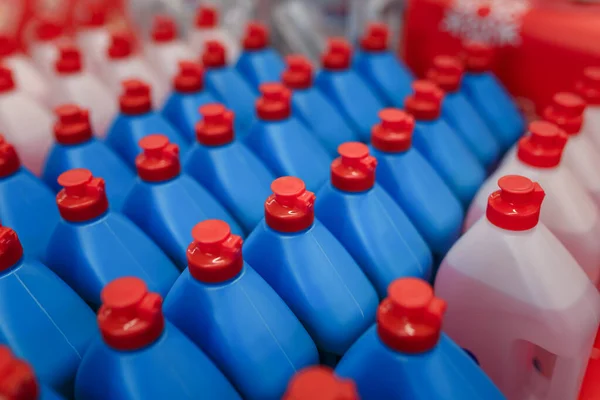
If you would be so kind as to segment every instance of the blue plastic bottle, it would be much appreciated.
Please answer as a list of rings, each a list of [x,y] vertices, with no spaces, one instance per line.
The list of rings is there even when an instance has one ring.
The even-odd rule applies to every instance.
[[[50,237],[60,218],[55,204],[53,192],[44,183],[22,167],[18,156],[14,147],[5,141],[4,137],[0,135],[0,223],[16,230],[29,256],[43,261]]]
[[[339,146],[340,157],[333,161],[331,168],[331,180],[318,192],[315,207],[316,216],[347,250],[357,262],[378,292],[380,298],[385,298],[389,284],[399,277],[415,277],[426,279],[430,276],[432,264],[432,254],[422,237],[402,210],[394,201],[375,181],[377,160],[369,154],[369,146],[358,142],[349,142]]]
[[[376,180],[401,207],[428,244],[437,261],[441,261],[443,257],[460,235],[464,216],[464,212],[460,202],[425,158],[411,146],[412,137],[415,121],[410,115],[398,109],[385,109],[380,112],[381,123],[376,125],[373,129],[371,143],[371,153],[378,161]]]
[[[121,215],[109,210],[103,180],[92,176],[90,170],[74,169],[61,174],[58,179],[60,185],[65,188],[57,194],[56,200],[62,219],[58,224],[49,242],[47,257],[47,265],[78,293],[92,307],[97,308],[100,304],[100,294],[103,287],[114,279],[125,276],[132,276],[144,279],[151,289],[165,295],[180,273],[159,247],[128,219]]]
[[[237,62],[236,67],[237,71],[257,90],[261,84],[271,82],[278,82],[285,67],[285,65],[281,57],[269,44],[269,35],[268,28],[263,24],[256,22],[251,22],[247,25],[243,41],[243,50]]]
[[[140,147],[144,150],[136,159],[138,177],[124,204],[123,213],[157,243],[182,271],[187,264],[185,252],[192,238],[191,233],[192,229],[198,222],[209,219],[222,219],[229,223],[236,234],[242,234],[242,230],[228,213],[209,192],[188,176],[181,173],[177,146],[169,143],[167,137],[162,135],[150,135],[140,140]]]
[[[170,141],[178,145],[183,154],[189,146],[184,138],[163,116],[152,109],[152,105],[149,86],[144,82],[137,80],[127,80],[123,82],[124,92],[120,98],[120,113],[115,119],[107,135],[106,142],[131,168],[135,168],[135,159],[139,152],[138,142],[142,137],[159,132],[167,136]]]
[[[367,26],[363,36],[360,40],[360,47],[354,59],[354,67],[364,80],[368,82],[371,87],[387,106],[399,107],[403,107],[406,97],[412,93],[411,85],[415,78],[411,72],[398,58],[393,52],[389,50],[389,30],[386,24],[378,23],[372,23]]]
[[[337,377],[330,368],[322,366],[312,366],[298,372],[289,383],[288,388],[282,400],[359,400],[356,385],[350,380]]]
[[[310,190],[318,190],[327,179],[329,167],[332,158],[314,136],[306,127],[291,114],[291,93],[286,87],[278,83],[269,83],[261,85],[260,90],[262,95],[257,102],[256,111],[259,118],[243,142],[278,176],[295,176],[303,180]]]
[[[466,63],[467,72],[463,80],[462,89],[471,102],[473,106],[487,124],[489,129],[493,132],[502,150],[506,150],[513,146],[525,132],[525,122],[514,101],[502,84],[491,71],[491,65],[494,57],[493,50],[488,46],[478,43],[471,43],[464,46],[467,54]]]
[[[314,343],[300,322],[280,297],[242,258],[242,238],[232,234],[227,223],[219,220],[209,220],[197,224],[192,231],[193,241],[187,249],[188,267],[176,282],[165,300],[164,310],[166,318],[202,349],[224,373],[246,400],[280,400],[290,379],[297,370],[319,362],[318,353]]]
[[[377,121],[377,114],[385,105],[357,72],[351,68],[352,50],[350,44],[344,39],[337,38],[329,40],[327,49],[322,58],[322,69],[317,75],[315,84],[331,101],[345,120],[350,124],[362,142],[368,142],[371,128]]]
[[[73,105],[65,105],[57,109],[58,121],[54,128],[55,142],[50,151],[42,175],[43,179],[49,187],[58,192],[61,188],[57,180],[59,175],[68,170],[78,168],[85,168],[90,170],[94,175],[102,177],[107,184],[107,196],[112,207],[116,210],[120,210],[124,200],[132,185],[135,177],[129,166],[102,142],[93,137],[89,120],[88,111]]]
[[[466,95],[460,90],[463,74],[463,66],[458,58],[447,56],[436,56],[433,61],[433,66],[428,72],[428,79],[437,84],[446,93],[444,99],[442,107],[442,118],[452,127],[483,166],[489,170],[493,168],[500,157],[501,151],[500,146],[492,132],[470,102]]]
[[[413,143],[415,147],[431,164],[442,177],[465,208],[468,206],[486,177],[484,168],[455,131],[440,117],[443,93],[435,84],[429,81],[417,81],[413,83],[414,93],[406,99],[406,109],[417,120],[413,138]]]
[[[322,94],[320,90],[313,86],[313,70],[309,60],[299,54],[286,57],[287,67],[282,76],[282,81],[292,92],[292,112],[300,121],[304,123],[331,155],[335,156],[339,145],[345,142],[360,140],[358,136],[340,115],[329,99]]]
[[[294,177],[281,177],[272,183],[273,194],[265,202],[265,218],[247,239],[244,249],[245,259],[277,292],[304,325],[319,349],[325,353],[341,356],[360,335],[373,323],[378,302],[377,293],[360,268],[341,244],[314,216],[314,194],[306,189],[302,180]]]
[[[95,340],[86,352],[77,375],[75,396],[76,400],[129,400],[133,399],[156,400],[174,399],[183,400],[208,399],[231,400],[242,400],[239,395],[210,359],[181,332],[163,317],[162,300],[160,294],[149,292],[145,282],[138,278],[124,277],[111,282],[102,291],[102,306],[98,313],[98,325],[102,337]]]
[[[204,105],[200,110],[203,118],[196,128],[197,140],[188,153],[183,165],[184,171],[212,193],[215,198],[233,215],[243,228],[245,232],[250,233],[263,217],[264,213],[263,209],[264,199],[270,195],[270,184],[275,178],[273,174],[254,153],[234,138],[233,121],[233,113],[220,104]]]
[[[40,262],[23,256],[23,249],[15,231],[6,227],[0,227],[0,321],[0,343],[10,346],[18,356],[24,358],[33,366],[41,380],[56,390],[66,395],[72,394],[75,375],[83,354],[96,334],[96,329],[93,312],[65,282]],[[0,376],[2,368],[0,364]]]
[[[377,324],[369,329],[346,353],[336,368],[336,373],[340,376],[353,379],[357,386],[361,400],[502,400],[506,399],[468,354],[459,347],[441,331],[442,318],[447,304],[434,296],[432,288],[424,281],[414,278],[404,278],[396,281],[390,285],[388,297],[381,304],[377,312]]]
[[[162,114],[182,135],[186,139],[189,144],[195,142],[195,127],[200,118],[198,109],[203,105],[215,102],[214,96],[210,92],[204,88],[204,71],[201,65],[193,62],[185,61],[181,61],[179,65],[179,72],[174,79],[174,91],[168,98],[163,107]]]

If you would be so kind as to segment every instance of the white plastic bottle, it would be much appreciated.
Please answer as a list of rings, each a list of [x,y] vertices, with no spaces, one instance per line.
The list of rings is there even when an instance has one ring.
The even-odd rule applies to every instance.
[[[155,16],[151,35],[151,39],[146,45],[144,50],[147,61],[153,66],[162,79],[170,83],[177,74],[179,70],[179,62],[184,60],[195,59],[199,57],[199,53],[194,53],[190,47],[184,42],[178,38],[177,27],[175,21],[171,18],[167,16]]]
[[[98,1],[96,6],[91,6],[84,8],[84,12],[81,19],[76,37],[76,41],[83,54],[85,64],[89,70],[97,74],[102,71],[107,62],[107,53],[110,42],[110,32],[106,24],[106,17],[107,11]]]
[[[485,219],[481,218],[455,245],[446,256],[439,270],[435,284],[436,295],[448,302],[448,308],[442,329],[459,345],[473,354],[483,369],[509,400],[577,400],[581,384],[600,320],[600,294],[568,251],[539,219],[544,193],[540,185],[522,176],[511,175],[502,177],[498,182],[500,189],[489,196]]]
[[[586,136],[593,141],[599,151],[600,149],[600,65],[595,67],[589,67],[584,70],[582,78],[576,85],[577,93],[588,103],[584,114],[584,124],[582,130],[583,135]]]
[[[498,179],[505,175],[522,175],[541,184],[547,195],[541,213],[541,221],[561,242],[573,256],[595,285],[600,281],[600,212],[589,194],[568,168],[560,162],[568,136],[554,124],[543,121],[534,121],[529,126],[529,135],[518,140],[517,153],[495,171],[481,187],[469,208],[465,222],[465,229],[469,229],[474,224],[485,214],[488,196],[495,190]]]
[[[225,45],[228,65],[234,65],[238,58],[240,53],[240,40],[234,36],[228,31],[223,28],[219,23],[219,15],[217,9],[212,6],[202,5],[197,10],[194,26],[190,30],[188,34],[188,44],[196,54],[203,54],[206,41],[218,41]]]
[[[29,53],[36,66],[44,75],[47,80],[51,80],[54,76],[54,63],[58,55],[58,44],[66,39],[63,35],[63,29],[60,23],[53,18],[47,17],[40,17],[35,25],[34,34],[34,38],[29,46]]]

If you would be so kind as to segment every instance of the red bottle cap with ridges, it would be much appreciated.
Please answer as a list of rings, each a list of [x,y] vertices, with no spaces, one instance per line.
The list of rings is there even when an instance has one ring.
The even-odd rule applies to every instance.
[[[219,68],[223,67],[227,65],[226,56],[226,49],[224,45],[219,41],[215,40],[210,40],[205,43],[205,47],[202,56],[202,62],[205,68],[209,69],[212,68]]]
[[[486,214],[488,220],[493,224],[502,229],[513,231],[522,231],[532,229],[538,224],[542,202],[544,198],[545,194],[543,190],[539,184],[525,177],[517,175],[508,175],[498,179],[498,185],[500,190],[494,192],[489,196]]]
[[[217,9],[211,6],[206,5],[198,7],[195,19],[195,24],[197,28],[214,28],[218,26],[219,20],[219,15]]]
[[[8,66],[0,64],[0,93],[11,91],[15,88],[15,84],[12,70]]]
[[[553,96],[551,105],[546,108],[543,113],[543,119],[556,125],[570,135],[576,135],[580,133],[583,123],[583,115],[586,105],[585,101],[580,97],[572,93],[560,92]]]
[[[174,88],[177,92],[184,93],[195,93],[201,91],[204,86],[204,70],[201,64],[191,61],[184,60],[179,62],[179,70],[173,81]]]
[[[82,60],[81,53],[79,49],[76,45],[72,44],[64,44],[59,46],[59,53],[58,58],[55,64],[55,69],[57,73],[63,75],[76,73],[81,72],[82,68]]]
[[[10,228],[0,226],[0,271],[6,270],[14,266],[23,256],[23,249],[19,239],[15,231]]]
[[[226,109],[222,104],[207,104],[198,108],[202,117],[201,121],[196,124],[196,133],[197,141],[202,144],[208,146],[219,146],[231,143],[234,139],[234,127],[233,129],[234,113],[230,110]]]
[[[63,35],[63,27],[57,19],[50,16],[44,16],[40,17],[37,21],[35,28],[35,36],[38,41],[51,41]]]
[[[98,217],[108,210],[108,201],[106,196],[104,179],[99,178],[95,178],[89,170],[85,169],[72,169],[61,174],[58,178],[58,184],[64,188],[55,196],[59,211],[63,219],[72,222],[84,222]]]
[[[439,118],[441,111],[441,106],[444,96],[443,91],[433,82],[425,80],[420,80],[413,82],[412,86],[414,93],[406,98],[405,103],[406,111],[412,115],[416,120],[425,121],[435,120],[435,119]]]
[[[188,267],[191,275],[196,279],[202,282],[209,283],[220,283],[231,279],[238,275],[243,267],[242,246],[243,241],[240,236],[232,234],[229,226],[226,222],[219,220],[207,220],[197,224],[192,230],[193,242],[188,246],[187,253]]]
[[[114,280],[105,286],[101,293],[102,305],[98,312],[97,320],[104,342],[113,349],[123,351],[131,351],[138,350],[153,343],[161,336],[164,329],[164,317],[162,311],[162,299],[159,294],[150,292],[143,280],[135,277],[123,277]]]
[[[63,145],[76,145],[87,141],[92,138],[92,131],[90,123],[88,110],[87,110],[71,104],[58,107],[55,112],[59,120],[54,124],[54,134],[57,142]]]
[[[18,171],[21,165],[19,157],[13,145],[6,141],[5,137],[0,134],[0,178],[4,178],[13,174]]]
[[[438,56],[434,58],[432,67],[427,74],[427,79],[435,83],[443,90],[448,93],[456,92],[460,87],[461,82],[464,70],[463,64],[461,62],[458,58],[450,56]]]
[[[306,89],[312,86],[313,80],[313,67],[308,59],[301,55],[290,55],[286,57],[286,62],[287,68],[282,74],[282,81],[289,89]]]
[[[389,108],[380,111],[378,115],[382,123],[374,125],[371,132],[371,142],[374,148],[380,151],[390,153],[397,153],[404,152],[410,149],[412,142],[412,138],[415,122],[413,117],[409,114],[399,109]]]
[[[565,132],[553,124],[545,121],[534,121],[529,124],[529,130],[530,134],[520,139],[518,143],[517,157],[524,163],[534,167],[543,168],[552,168],[559,165],[568,137]]]
[[[490,71],[494,57],[494,50],[491,46],[484,43],[473,41],[468,41],[463,44],[464,52],[464,58],[466,70],[473,73],[480,73]]]
[[[180,172],[179,147],[175,144],[169,142],[167,136],[160,134],[153,134],[145,137],[140,140],[139,145],[142,151],[136,158],[135,162],[138,175],[142,180],[149,182],[161,182],[173,179],[178,176]]]
[[[387,25],[383,23],[371,23],[367,25],[367,26],[363,35],[360,40],[360,45],[363,50],[368,51],[374,52],[381,51],[385,51],[388,49],[389,35],[389,29]]]
[[[269,43],[269,31],[267,27],[263,24],[259,22],[254,21],[248,23],[246,27],[245,33],[242,42],[244,50],[260,50],[268,47]]]
[[[120,109],[122,113],[129,115],[137,115],[144,114],[151,111],[152,109],[151,87],[143,81],[136,79],[129,79],[122,82],[123,91],[119,99]]]
[[[174,41],[177,37],[177,28],[174,20],[170,16],[166,15],[158,15],[154,17],[151,35],[154,42],[158,42],[160,43]]]
[[[348,379],[341,378],[335,375],[333,370],[324,366],[312,366],[304,369],[295,374],[290,381],[282,400],[359,400],[356,386],[354,382]]]
[[[345,192],[362,192],[371,189],[375,183],[375,172],[377,164],[376,158],[369,155],[369,149],[367,145],[359,142],[348,142],[341,144],[338,148],[338,152],[340,156],[333,161],[331,165],[331,182],[333,187]]]
[[[83,12],[81,18],[80,24],[84,27],[91,28],[99,28],[104,26],[106,22],[107,12],[107,7],[100,2],[87,2]]]
[[[322,67],[327,70],[337,71],[349,69],[351,64],[352,54],[352,47],[346,39],[339,37],[341,38],[330,38],[327,43],[327,47],[321,58],[322,62]]]
[[[16,39],[8,34],[0,33],[0,57],[9,56],[17,52],[18,45]]]
[[[283,120],[289,117],[291,113],[291,91],[282,84],[280,83],[262,83],[259,88],[261,95],[256,102],[256,111],[259,119],[266,121],[278,121]]]
[[[298,232],[307,229],[313,224],[314,218],[314,210],[315,194],[306,190],[305,184],[301,179],[289,176],[285,176],[277,179],[272,182],[271,187],[273,194],[269,196],[265,203],[265,221],[269,227],[276,231],[288,233]]]
[[[39,400],[39,389],[35,375],[32,367],[23,360],[16,358],[7,346],[0,346],[0,398],[7,400]]]
[[[110,39],[110,44],[108,48],[108,55],[110,59],[120,59],[127,58],[133,54],[133,39],[130,33],[125,31],[121,32],[112,32]]]
[[[577,90],[579,95],[581,95],[586,102],[591,105],[600,106],[600,67],[589,67],[584,69],[583,77],[576,85]]]
[[[437,345],[441,332],[442,321],[447,305],[445,301],[434,296],[433,290],[427,282],[416,278],[402,278],[392,282],[388,288],[388,297],[383,300],[377,309],[377,331],[381,340],[385,345],[398,352],[407,353],[421,353],[429,351]]]

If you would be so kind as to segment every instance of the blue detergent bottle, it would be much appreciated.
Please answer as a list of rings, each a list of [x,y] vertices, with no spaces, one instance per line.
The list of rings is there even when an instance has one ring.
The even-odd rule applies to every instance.
[[[284,62],[279,54],[270,46],[269,39],[269,32],[267,27],[261,23],[257,22],[250,22],[246,27],[245,33],[242,42],[243,46],[243,50],[236,64],[237,71],[257,90],[262,83],[279,81],[281,75],[285,68]]]
[[[245,259],[278,293],[307,329],[325,359],[332,355],[342,356],[350,346],[374,321],[378,300],[377,293],[360,268],[338,240],[314,216],[315,195],[306,189],[302,180],[295,177],[282,177],[275,180],[271,186],[273,193],[265,202],[265,218],[247,239],[244,249]]]
[[[444,93],[433,82],[421,80],[413,83],[414,94],[408,97],[406,101],[406,110],[416,119],[416,124],[413,137],[413,143],[415,147],[431,164],[461,202],[464,208],[468,206],[486,177],[486,172],[477,159],[455,131],[440,117]]]
[[[74,105],[63,105],[56,110],[58,120],[54,128],[55,143],[50,150],[42,175],[43,181],[57,193],[61,188],[57,180],[59,175],[70,169],[81,168],[89,169],[94,175],[102,177],[108,185],[107,196],[112,207],[116,210],[120,210],[124,200],[133,183],[135,175],[126,163],[102,142],[93,137],[88,112]]]
[[[120,112],[115,119],[107,134],[106,142],[131,168],[135,168],[135,159],[139,152],[138,143],[142,137],[159,132],[167,136],[170,141],[178,145],[182,153],[187,151],[188,145],[184,138],[163,116],[152,109],[152,99],[149,85],[139,80],[132,79],[123,81],[124,92],[120,97]]]
[[[312,366],[299,371],[289,382],[288,388],[281,400],[359,400],[357,389],[355,384],[350,379],[343,379],[335,375],[333,370],[324,366]]]
[[[435,261],[441,261],[446,253],[460,236],[464,216],[464,212],[460,202],[435,170],[422,155],[411,146],[415,122],[411,115],[398,109],[384,109],[379,114],[381,122],[373,127],[370,152],[378,161],[376,180],[401,207],[428,244],[434,256]]]
[[[381,304],[377,312],[377,323],[366,332],[346,353],[336,368],[336,372],[339,376],[353,379],[357,386],[361,400],[482,400],[505,400],[504,396],[467,353],[458,346],[441,331],[442,320],[446,307],[445,301],[435,297],[431,286],[418,278],[404,278],[391,283],[388,296]]]
[[[220,104],[211,104],[201,107],[200,112],[204,118],[196,126],[197,143],[193,145],[184,161],[183,169],[190,176],[212,193],[215,198],[233,215],[243,228],[245,232],[250,233],[263,217],[264,213],[263,209],[264,199],[270,195],[270,184],[275,178],[272,172],[264,165],[260,159],[238,140],[234,140],[233,113]]]
[[[323,95],[319,89],[313,86],[313,68],[308,59],[301,55],[291,55],[286,58],[287,67],[282,76],[282,81],[292,92],[292,112],[300,121],[304,123],[331,155],[335,156],[339,145],[345,142],[360,140],[358,136],[342,117],[327,97]]]
[[[176,282],[165,300],[164,311],[166,318],[170,321],[207,354],[223,372],[244,398],[250,400],[280,400],[290,379],[297,370],[320,362],[315,344],[300,322],[276,292],[242,259],[242,238],[232,234],[227,222],[217,220],[207,220],[196,225],[192,231],[193,241],[187,249],[188,267]]]
[[[179,271],[157,245],[129,220],[123,216],[109,209],[103,180],[92,176],[91,171],[84,169],[73,169],[61,174],[58,179],[59,183],[64,189],[56,195],[56,202],[62,218],[53,233],[48,246],[47,265],[78,293],[87,302],[95,309],[100,306],[100,294],[103,287],[114,279],[125,276],[141,277],[153,290],[165,295],[179,275]]]
[[[345,120],[351,125],[361,141],[368,142],[371,128],[377,121],[377,113],[386,106],[357,72],[351,68],[352,49],[349,43],[343,38],[333,38],[328,41],[327,48],[322,57],[322,69],[316,76],[315,84],[331,101]]]
[[[465,45],[466,55],[466,73],[463,80],[462,89],[475,109],[487,124],[489,129],[493,132],[502,150],[505,151],[514,145],[525,132],[525,122],[513,99],[491,70],[492,63],[494,56],[494,50],[490,47],[481,43],[471,42]]]
[[[55,390],[67,395],[72,395],[75,376],[83,354],[96,334],[96,329],[93,312],[66,283],[44,265],[37,261],[23,255],[23,249],[15,231],[6,227],[0,227],[0,319],[2,323],[0,327],[0,343],[11,347],[18,356],[24,358],[33,366],[41,380]]]
[[[202,67],[199,63],[188,61],[181,61],[179,64],[179,71],[173,81],[174,91],[168,98],[163,107],[162,114],[182,135],[186,139],[188,143],[194,143],[195,139],[195,127],[200,117],[198,109],[203,105],[215,102],[215,98],[209,91],[204,88],[204,71]]]
[[[261,96],[257,102],[256,109],[258,119],[243,142],[278,176],[295,176],[303,180],[310,190],[318,190],[327,179],[329,166],[332,158],[309,130],[291,114],[291,92],[281,83],[267,83],[260,86]]]
[[[333,161],[331,168],[331,179],[317,194],[315,209],[316,216],[347,250],[357,262],[378,292],[380,298],[385,298],[389,284],[399,277],[415,277],[426,279],[430,277],[432,265],[432,254],[426,243],[409,219],[388,193],[375,183],[377,160],[369,154],[368,146],[359,142],[348,142],[339,146],[340,157]]]
[[[133,399],[156,400],[174,399],[187,400],[202,399],[241,400],[240,396],[224,376],[205,354],[165,318],[162,309],[162,299],[160,295],[149,291],[143,280],[132,277],[123,277],[110,282],[102,291],[102,304],[97,318],[101,336],[91,344],[82,361],[76,378],[75,400],[129,400]]]
[[[355,56],[353,61],[355,69],[385,103],[387,106],[402,107],[407,96],[412,93],[411,85],[415,78],[412,73],[397,57],[389,48],[389,30],[386,24],[380,23],[369,23],[366,28],[364,34],[359,41],[360,48]]]
[[[433,65],[427,74],[428,79],[438,85],[445,93],[442,108],[442,118],[452,127],[483,166],[488,170],[493,169],[498,161],[502,151],[499,144],[494,135],[485,122],[475,109],[463,91],[460,90],[463,74],[463,66],[458,58],[447,56],[436,56],[433,61]]]
[[[222,219],[229,223],[236,234],[242,234],[242,230],[228,213],[209,192],[188,176],[180,172],[180,164],[177,146],[169,142],[165,135],[149,135],[139,142],[143,151],[136,159],[138,177],[124,204],[123,213],[157,243],[182,271],[187,265],[185,252],[192,238],[190,232],[197,222],[209,219]]]

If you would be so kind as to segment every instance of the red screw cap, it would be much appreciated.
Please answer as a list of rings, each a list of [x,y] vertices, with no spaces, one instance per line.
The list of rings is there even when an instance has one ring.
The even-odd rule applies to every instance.
[[[315,197],[314,193],[307,191],[304,182],[300,179],[295,177],[288,176],[275,179],[270,186],[273,193],[265,202],[265,220],[268,226],[276,231],[288,233],[298,232],[309,228],[312,224],[314,220],[314,207]]]
[[[180,61],[178,74],[174,78],[173,83],[175,91],[182,93],[195,93],[201,91],[204,86],[204,71],[201,64],[191,61]]]
[[[266,121],[278,121],[286,119],[291,115],[291,94],[290,90],[280,83],[263,83],[259,88],[261,95],[256,102],[256,111],[259,119]]]
[[[389,29],[387,25],[383,23],[371,23],[367,25],[367,26],[363,36],[360,40],[360,44],[362,49],[366,51],[377,52],[381,51],[385,51],[388,49],[389,35]]]
[[[21,165],[20,160],[16,151],[13,145],[9,143],[5,140],[4,136],[0,135],[0,178],[4,178],[13,174],[18,171]]]
[[[226,50],[224,45],[220,42],[216,40],[210,40],[205,43],[205,47],[202,56],[202,62],[205,68],[221,68],[227,65],[226,58]]]
[[[433,82],[425,80],[418,80],[413,83],[412,86],[414,93],[405,99],[405,105],[407,112],[411,114],[416,120],[425,121],[435,120],[435,119],[439,118],[441,111],[441,105],[444,95],[442,90]]]
[[[55,69],[57,73],[63,75],[76,73],[81,72],[82,68],[82,64],[81,55],[80,51],[78,47],[72,44],[64,44],[59,46],[59,55],[57,60],[55,64]]]
[[[108,55],[110,59],[122,59],[130,57],[133,53],[133,39],[130,33],[122,31],[124,32],[113,32],[110,39],[110,44],[108,50]]]
[[[152,110],[151,87],[146,83],[137,79],[129,79],[122,82],[123,91],[119,99],[121,113],[131,115],[137,115],[144,114]]]
[[[35,27],[35,36],[38,41],[50,41],[54,40],[63,35],[63,27],[57,19],[50,16],[41,16],[38,20]]]
[[[249,22],[246,27],[246,28],[243,40],[243,46],[245,50],[260,50],[266,48],[269,44],[269,32],[267,28],[264,24],[257,22]]]
[[[16,233],[13,229],[6,227],[0,227],[0,271],[4,271],[14,266],[23,256],[23,248]]]
[[[464,42],[463,49],[464,47],[464,60],[467,71],[474,73],[480,73],[490,71],[494,57],[494,49],[490,46],[484,43],[472,41]]]
[[[586,105],[582,98],[572,93],[561,92],[556,94],[553,96],[551,105],[546,108],[543,113],[543,118],[547,121],[553,123],[570,135],[575,135],[580,133],[583,123],[583,115]]]
[[[367,145],[359,142],[349,142],[341,144],[338,148],[338,153],[341,155],[333,161],[331,165],[331,182],[334,187],[342,191],[349,192],[362,192],[371,189],[375,183],[375,172],[377,164],[376,158],[369,155],[369,150]]]
[[[489,196],[486,214],[489,221],[500,228],[513,231],[522,231],[531,229],[537,225],[539,220],[541,206],[545,193],[539,184],[525,177],[516,175],[508,175],[499,179],[498,184],[500,190],[496,191]]]
[[[192,230],[193,242],[188,246],[187,253],[188,267],[191,275],[196,279],[202,282],[209,283],[220,283],[231,279],[238,275],[243,267],[242,248],[242,241],[241,237],[231,233],[229,225],[225,222],[220,220],[207,220],[197,224]]]
[[[218,12],[215,7],[209,6],[200,6],[197,10],[195,21],[196,27],[202,29],[214,28],[218,26],[218,22],[219,18]]]
[[[108,201],[106,196],[104,179],[99,178],[95,178],[89,170],[85,169],[72,169],[61,174],[58,178],[58,184],[64,188],[56,195],[56,200],[60,214],[66,220],[72,222],[84,222],[98,217],[108,210]]]
[[[579,95],[583,97],[588,104],[593,105],[600,106],[600,67],[589,67],[584,70],[583,77],[576,85],[577,90]]]
[[[371,141],[374,148],[383,152],[392,153],[399,153],[407,151],[411,147],[413,130],[415,125],[414,118],[409,114],[399,109],[389,108],[380,111],[378,115],[382,122],[373,126],[371,133]]]
[[[15,357],[7,346],[0,346],[0,398],[7,400],[37,400],[39,397],[39,390],[33,368],[24,361]]]
[[[233,127],[234,113],[220,104],[208,104],[200,107],[199,111],[202,116],[202,120],[196,125],[196,136],[199,143],[208,146],[219,146],[231,143],[234,139],[234,131]]]
[[[352,50],[351,46],[345,38],[332,38],[328,40],[327,47],[322,56],[322,65],[324,69],[334,71],[345,70],[350,68],[352,56]]]
[[[7,66],[0,64],[0,93],[11,91],[15,88],[15,84],[12,70]]]
[[[327,367],[321,366],[312,366],[306,368],[295,374],[288,384],[287,390],[282,399],[283,400],[359,400],[358,394],[354,382],[348,379],[343,379],[335,375],[333,370]]]
[[[377,312],[377,332],[382,342],[395,351],[406,353],[422,353],[430,350],[437,345],[441,332],[442,321],[447,305],[445,301],[435,297],[431,286],[423,280],[415,278],[398,279],[391,283],[388,289],[388,297],[381,302]]]
[[[17,51],[18,45],[16,39],[8,34],[4,34],[0,33],[0,57],[9,56],[13,54]]]
[[[165,135],[157,134],[146,136],[139,141],[139,145],[143,152],[136,157],[135,163],[138,174],[141,179],[148,182],[163,182],[174,178],[178,176],[180,172],[179,149],[176,144],[169,143],[168,139]]]
[[[177,28],[174,20],[170,17],[166,15],[156,15],[153,21],[153,25],[151,34],[153,41],[158,43],[169,42],[175,40],[177,36]]]
[[[108,11],[106,6],[103,6],[101,2],[87,2],[84,8],[84,12],[81,18],[80,24],[84,27],[91,28],[99,28],[104,26],[106,22],[107,12]]]
[[[88,141],[92,136],[92,131],[90,123],[88,110],[83,109],[75,105],[64,105],[57,108],[55,112],[58,118],[58,120],[54,126],[54,134],[57,142],[63,145],[76,145]]]
[[[464,70],[463,64],[461,62],[458,58],[449,56],[438,56],[434,58],[432,67],[427,74],[427,79],[435,83],[443,90],[448,93],[456,92],[460,87],[461,82]]]
[[[306,89],[312,86],[313,78],[313,67],[308,59],[301,55],[291,55],[286,57],[287,68],[282,75],[282,81],[289,89]]]
[[[518,158],[526,164],[540,168],[552,168],[557,166],[560,162],[568,137],[566,133],[553,124],[545,121],[535,121],[529,124],[529,129],[530,135],[524,137],[519,140],[517,154]]]
[[[114,280],[104,287],[101,293],[102,305],[99,310],[97,318],[101,334],[106,344],[114,349],[124,351],[131,351],[140,349],[153,343],[161,336],[164,329],[164,317],[162,311],[162,299],[159,294],[149,292],[147,286],[141,279],[133,277],[123,277]]]

